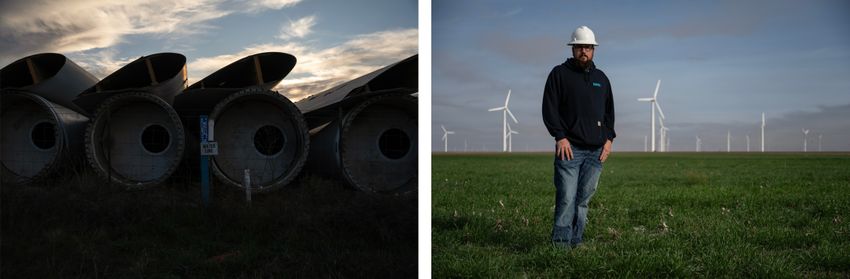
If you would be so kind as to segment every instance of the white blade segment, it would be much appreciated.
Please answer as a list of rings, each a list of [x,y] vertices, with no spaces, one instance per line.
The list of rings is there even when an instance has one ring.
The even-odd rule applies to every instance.
[[[658,110],[659,113],[661,117],[661,119],[665,119],[665,117],[662,110],[661,109],[660,104],[659,106],[658,102],[654,102],[653,104],[655,105]]]
[[[653,99],[657,98],[657,95],[659,91],[661,80],[658,80],[657,83],[655,91],[653,95]]]
[[[445,125],[441,125],[441,127],[445,134],[446,131],[447,133],[447,131],[444,126]]]
[[[509,109],[505,108],[505,110],[515,123],[518,123],[518,120],[517,120]]]
[[[453,131],[447,131],[446,134],[455,134],[455,132]]]
[[[506,98],[505,107],[509,106],[508,105],[511,93],[511,92],[510,88],[508,94]]]
[[[499,107],[497,108],[492,108],[487,111],[496,111],[505,109],[505,107]]]
[[[636,100],[646,102],[650,102],[654,101],[654,98],[639,98]]]

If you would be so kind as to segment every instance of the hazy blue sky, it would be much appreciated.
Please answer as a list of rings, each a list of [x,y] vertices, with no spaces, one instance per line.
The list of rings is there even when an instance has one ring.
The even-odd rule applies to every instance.
[[[650,134],[650,105],[636,98],[650,97],[658,79],[662,80],[659,101],[667,118],[671,150],[695,150],[695,136],[701,136],[705,151],[725,150],[727,129],[732,133],[732,150],[746,150],[746,135],[750,134],[752,151],[758,149],[760,114],[765,111],[767,118],[767,149],[775,151],[801,150],[803,141],[802,128],[810,129],[808,150],[818,150],[818,135],[822,134],[823,150],[850,150],[850,1],[604,1],[462,1],[434,0],[432,6],[432,83],[432,150],[443,150],[441,124],[457,133],[450,136],[449,149],[462,151],[467,140],[469,150],[501,150],[501,114],[486,109],[503,105],[508,88],[513,90],[510,108],[520,122],[511,127],[521,133],[513,138],[514,151],[553,149],[554,143],[543,125],[540,111],[544,82],[550,70],[571,56],[567,43],[573,30],[580,25],[587,25],[593,30],[599,43],[594,60],[611,80],[615,98],[617,139],[614,150],[644,150],[644,138]]]
[[[159,52],[179,52],[187,57],[190,83],[244,56],[265,51],[279,51],[296,55],[299,64],[277,89],[295,100],[407,57],[418,52],[417,2],[411,0],[327,1],[275,0],[198,0],[142,1],[85,0],[75,1],[44,0],[4,1],[0,3],[0,66],[5,66],[17,59],[40,52],[56,52],[64,54],[100,78],[141,56]]]

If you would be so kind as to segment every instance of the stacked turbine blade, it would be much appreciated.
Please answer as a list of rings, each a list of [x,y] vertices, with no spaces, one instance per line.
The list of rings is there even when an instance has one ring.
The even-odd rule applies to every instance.
[[[302,114],[289,99],[271,90],[292,70],[296,63],[296,57],[284,53],[270,52],[247,56],[211,74],[188,88],[175,100],[175,107],[180,113],[193,138],[192,142],[199,142],[200,127],[198,119],[200,115],[208,115],[211,122],[215,123],[213,134],[219,135],[215,140],[219,147],[219,154],[211,156],[211,168],[216,177],[228,185],[244,189],[243,176],[246,169],[251,172],[251,191],[257,193],[278,189],[291,182],[299,173],[307,159],[309,144],[308,130]],[[192,146],[188,165],[194,165],[199,155],[197,146]]]
[[[115,182],[129,189],[141,189],[162,183],[174,173],[183,157],[185,146],[185,131],[178,115],[171,105],[175,96],[182,92],[186,85],[186,59],[183,55],[174,53],[159,53],[140,58],[126,65],[83,92],[73,102],[94,116],[85,133],[86,154],[91,166],[99,176],[111,182]]]
[[[71,101],[79,92],[97,83],[97,79],[79,66],[61,54],[44,53],[26,57],[16,61],[0,70],[0,121],[0,159],[2,166],[0,173],[3,183],[22,184],[30,183],[54,174],[63,167],[74,166],[78,161],[82,161],[82,138],[88,118],[83,115],[83,111]]]
[[[388,193],[401,193],[415,191],[417,187],[417,99],[410,94],[418,92],[418,55],[413,56],[297,102],[296,105],[304,112],[311,131],[311,144],[308,166],[313,172],[338,177],[354,188],[369,192]]]

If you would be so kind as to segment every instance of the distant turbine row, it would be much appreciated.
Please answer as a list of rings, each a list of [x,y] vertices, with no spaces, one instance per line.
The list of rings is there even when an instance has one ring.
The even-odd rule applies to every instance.
[[[503,131],[501,135],[502,142],[503,152],[512,152],[512,134],[519,134],[519,132],[512,129],[507,120],[507,117],[510,116],[514,123],[518,123],[518,120],[516,118],[508,108],[511,92],[510,88],[509,90],[504,104],[504,106],[489,109],[488,111],[503,111],[503,121],[502,125]],[[454,131],[450,131],[446,129],[444,125],[440,125],[444,133],[442,139],[444,142],[444,152],[448,152],[448,135],[456,133]],[[465,144],[465,150],[466,148],[466,142]]]
[[[658,101],[658,96],[661,80],[658,80],[652,97],[644,98],[639,98],[636,100],[643,102],[650,102],[651,110],[651,152],[665,152],[669,150],[669,129],[664,124],[665,116]],[[660,135],[660,144],[656,145],[656,130],[655,126],[656,118],[656,108],[658,111],[660,128],[658,131]],[[761,138],[761,152],[764,152],[764,134],[765,122],[764,113],[762,113]],[[731,151],[731,132],[727,131],[727,152]],[[697,152],[701,151],[702,140],[696,135],[696,150]],[[646,136],[644,142],[644,151],[647,152],[647,147]],[[747,150],[749,153],[749,135],[747,135]],[[804,152],[806,148],[804,139]],[[803,134],[807,134],[806,129]],[[658,150],[656,150],[656,146],[658,146]]]

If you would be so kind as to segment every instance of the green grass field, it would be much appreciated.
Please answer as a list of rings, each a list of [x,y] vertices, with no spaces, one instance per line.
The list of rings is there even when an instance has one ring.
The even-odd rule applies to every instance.
[[[850,278],[850,154],[778,154],[710,153],[670,154],[614,153],[605,164],[596,194],[591,201],[584,246],[570,251],[555,249],[549,243],[554,205],[552,154],[484,155],[433,155],[432,160],[432,269],[434,277],[505,277],[509,278],[624,277],[811,277]]]
[[[306,176],[278,192],[254,196],[252,207],[246,206],[243,193],[219,184],[213,186],[213,206],[205,210],[200,204],[200,191],[197,184],[175,182],[142,191],[129,192],[119,189],[110,189],[90,173],[85,172],[32,186],[3,185],[0,200],[2,219],[0,278],[289,278],[296,277],[319,278],[386,278],[415,277],[417,270],[417,196],[386,196],[362,193],[345,187],[338,181]]]

